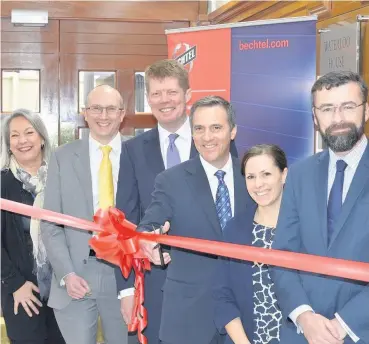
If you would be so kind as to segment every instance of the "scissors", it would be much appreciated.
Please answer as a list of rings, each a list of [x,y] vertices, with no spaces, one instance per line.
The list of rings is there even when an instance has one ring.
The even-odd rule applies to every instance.
[[[163,253],[161,245],[158,242],[154,247],[154,249],[158,249],[160,260],[160,265],[163,270],[165,267],[165,265]],[[160,226],[159,229],[159,234],[163,235],[163,226]],[[153,225],[153,230],[155,230],[154,226]]]

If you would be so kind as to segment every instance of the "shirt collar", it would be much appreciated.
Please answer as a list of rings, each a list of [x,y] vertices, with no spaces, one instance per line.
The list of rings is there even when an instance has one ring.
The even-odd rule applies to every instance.
[[[200,160],[203,167],[207,176],[214,176],[217,171],[221,170],[225,172],[226,174],[226,176],[231,175],[233,172],[233,165],[232,161],[231,154],[229,154],[229,158],[227,162],[224,166],[224,167],[220,169],[210,164],[210,163],[203,159],[203,158],[200,154]]]
[[[122,141],[121,140],[121,136],[119,132],[117,134],[107,145],[111,146],[113,154],[114,153],[120,154]],[[89,138],[89,144],[91,148],[93,151],[97,151],[100,150],[100,146],[106,146],[102,144],[93,138],[90,133]]]
[[[188,115],[186,119],[186,120],[183,124],[176,132],[179,136],[178,138],[187,139],[187,138],[191,138],[191,130]],[[164,128],[158,123],[158,129],[160,141],[163,141],[168,138],[170,134],[173,134]]]
[[[368,142],[368,141],[364,134],[357,144],[347,155],[343,156],[339,156],[336,154],[330,149],[329,150],[330,162],[331,168],[335,167],[338,160],[342,160],[346,162],[349,168],[356,169],[362,157],[367,146]]]

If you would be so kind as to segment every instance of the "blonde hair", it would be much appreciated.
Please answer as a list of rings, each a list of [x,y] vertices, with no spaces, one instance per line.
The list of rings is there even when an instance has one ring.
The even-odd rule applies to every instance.
[[[146,91],[149,92],[149,83],[151,79],[157,79],[162,80],[165,78],[171,77],[177,79],[180,86],[183,90],[185,92],[190,88],[189,83],[189,79],[187,71],[182,64],[175,60],[171,59],[165,59],[156,62],[148,67],[145,71],[145,83]]]

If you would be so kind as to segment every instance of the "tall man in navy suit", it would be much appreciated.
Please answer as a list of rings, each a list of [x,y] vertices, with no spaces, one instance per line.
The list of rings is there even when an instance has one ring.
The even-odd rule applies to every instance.
[[[367,103],[368,89],[359,75],[351,72],[331,72],[318,79],[312,88],[314,122],[329,149],[291,166],[285,187],[273,248],[343,259],[369,262],[369,149],[367,139],[364,133],[364,126],[369,116],[369,107]],[[369,343],[369,287],[367,283],[284,269],[275,267],[272,271],[277,298],[284,317],[284,322],[281,329],[281,343],[289,344],[310,343]]]
[[[164,231],[174,235],[221,241],[222,232],[228,220],[238,213],[244,211],[250,201],[241,172],[239,160],[230,155],[230,145],[236,134],[234,113],[229,102],[220,97],[210,96],[195,102],[191,109],[190,120],[194,143],[200,155],[161,173],[157,176],[151,202],[139,226],[140,230],[150,230],[164,224]],[[211,293],[214,279],[218,265],[216,256],[172,248],[170,254],[171,261],[168,266],[166,279],[163,288],[163,303],[161,315],[160,337],[161,343],[180,344],[219,344],[225,339],[218,334],[213,320],[214,304]],[[158,252],[151,243],[145,243],[140,246],[154,264],[160,263]]]
[[[151,195],[153,191],[155,178],[162,171],[198,155],[192,139],[189,119],[186,113],[186,103],[191,99],[191,91],[187,72],[181,64],[174,60],[161,60],[148,67],[145,73],[145,79],[148,102],[154,115],[158,122],[157,127],[123,143],[120,164],[116,206],[123,211],[129,221],[138,224],[142,218],[151,200]],[[162,288],[165,278],[166,270],[160,267],[153,266],[151,271],[145,274],[145,306],[148,311],[148,325],[144,332],[151,344],[159,343],[160,314],[162,303]],[[133,296],[134,274],[132,273],[128,281],[125,281],[119,269],[116,269],[116,275],[117,285],[121,302],[121,311],[126,322],[130,323],[133,305]],[[237,151],[232,141],[232,155],[237,156]]]

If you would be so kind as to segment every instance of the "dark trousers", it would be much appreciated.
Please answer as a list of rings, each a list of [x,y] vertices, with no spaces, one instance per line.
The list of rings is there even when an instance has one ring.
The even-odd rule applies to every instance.
[[[208,344],[223,344],[225,341],[226,336],[225,335],[221,335],[217,332],[213,338]],[[176,344],[174,343],[169,343],[161,341],[160,340],[160,344]]]
[[[5,322],[7,334],[12,344],[66,344],[62,336],[56,321],[53,310],[47,306],[46,302],[43,302],[43,307],[39,308],[40,314],[29,317],[24,310],[22,305],[19,305],[18,310],[18,314],[14,316],[14,303],[12,295],[6,295],[2,294],[2,301],[3,315]]]

